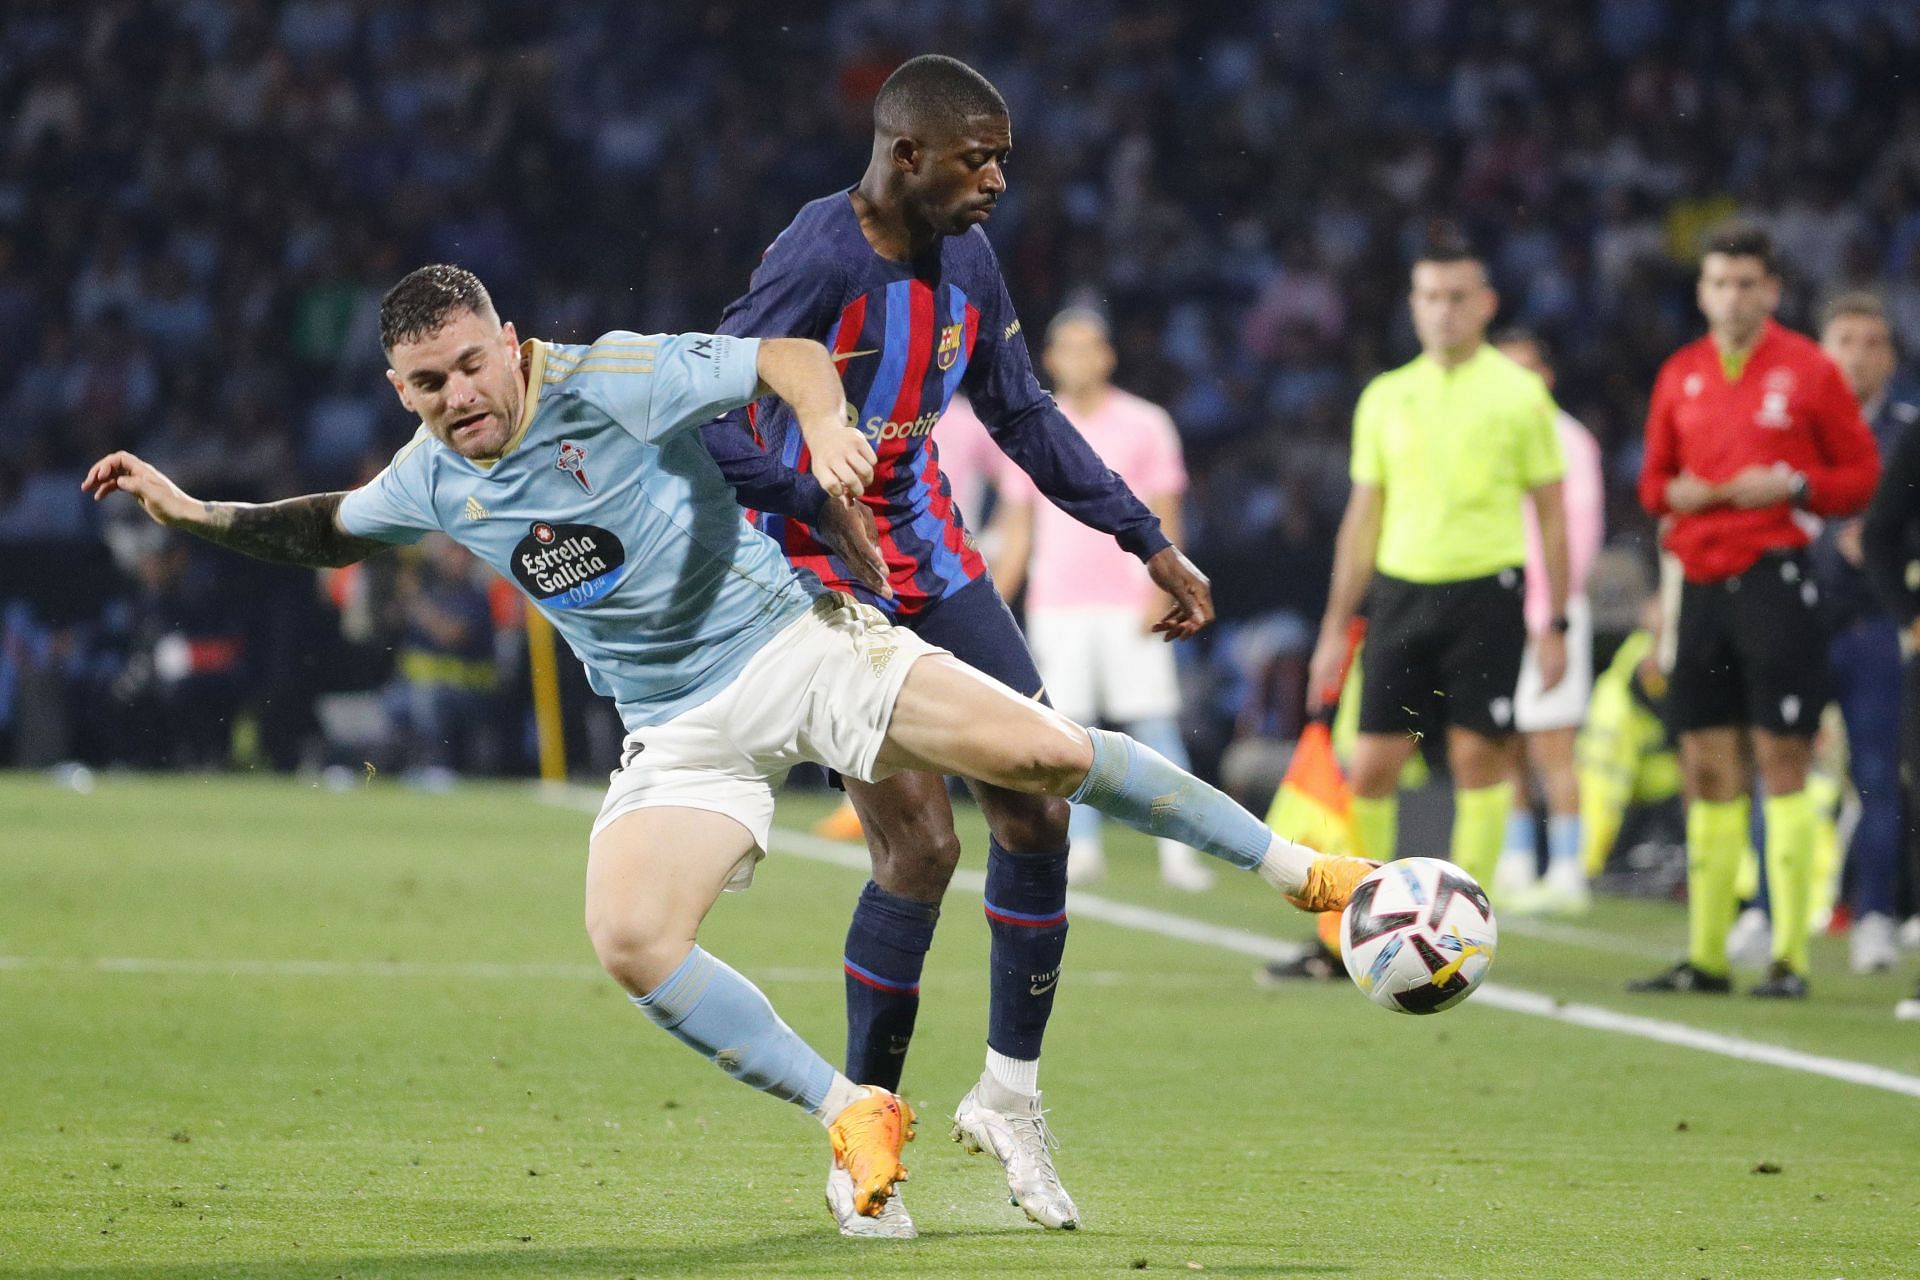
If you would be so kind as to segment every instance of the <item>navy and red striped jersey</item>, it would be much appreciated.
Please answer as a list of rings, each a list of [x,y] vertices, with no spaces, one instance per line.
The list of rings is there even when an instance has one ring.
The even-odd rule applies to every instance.
[[[980,227],[945,238],[912,263],[883,259],[866,241],[847,191],[807,204],[766,251],[745,294],[727,308],[716,331],[736,336],[813,338],[833,352],[852,414],[879,456],[874,482],[862,499],[872,509],[896,600],[875,600],[810,528],[825,500],[791,409],[773,397],[727,415],[705,428],[706,444],[752,521],[772,536],[795,566],[812,571],[830,588],[853,593],[908,622],[986,572],[941,470],[932,432],[956,391],[963,389],[996,442],[1056,504],[1144,559],[1168,545],[1155,516],[1094,453],[1038,383],[996,259]]]

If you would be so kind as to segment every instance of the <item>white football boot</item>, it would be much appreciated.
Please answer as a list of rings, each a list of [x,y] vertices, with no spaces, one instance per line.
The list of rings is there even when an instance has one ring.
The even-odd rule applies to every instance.
[[[1750,907],[1740,913],[1728,934],[1727,947],[1729,962],[1736,967],[1751,968],[1765,968],[1771,960],[1771,928],[1766,911],[1757,907]]]
[[[1040,1095],[1025,1097],[984,1076],[957,1106],[951,1136],[970,1153],[989,1152],[1004,1165],[1011,1203],[1022,1209],[1031,1220],[1048,1229],[1075,1230],[1079,1224],[1077,1209],[1059,1179],[1051,1154],[1059,1148],[1045,1121]]]
[[[900,1191],[896,1189],[876,1218],[858,1214],[854,1204],[854,1187],[850,1173],[836,1163],[831,1167],[826,1188],[826,1203],[843,1236],[861,1238],[917,1239],[917,1229],[902,1202]]]
[[[1505,909],[1523,910],[1539,883],[1535,852],[1530,849],[1504,849],[1496,865],[1490,895]]]
[[[1856,918],[1850,931],[1850,970],[1856,974],[1886,972],[1893,968],[1900,957],[1893,919],[1888,915],[1872,911]]]
[[[1582,864],[1575,858],[1553,859],[1531,895],[1529,914],[1566,917],[1584,915],[1591,909],[1591,890]]]
[[[1070,840],[1067,864],[1067,877],[1069,885],[1084,887],[1102,882],[1106,878],[1107,868],[1102,842],[1096,838]]]

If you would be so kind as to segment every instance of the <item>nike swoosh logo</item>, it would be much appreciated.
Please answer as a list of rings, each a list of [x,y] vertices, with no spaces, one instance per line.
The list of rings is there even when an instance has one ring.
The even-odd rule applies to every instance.
[[[1030,986],[1030,994],[1034,996],[1042,995],[1053,989],[1057,984],[1058,979],[1056,978],[1042,985],[1036,984]]]
[[[880,349],[866,349],[836,353],[833,356],[834,363],[855,358],[879,353]]]

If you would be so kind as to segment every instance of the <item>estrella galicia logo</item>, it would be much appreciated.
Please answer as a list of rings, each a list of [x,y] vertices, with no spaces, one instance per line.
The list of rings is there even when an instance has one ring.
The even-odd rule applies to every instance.
[[[555,609],[579,608],[610,593],[623,577],[626,566],[625,548],[612,532],[592,525],[536,521],[516,546],[510,559],[513,576],[533,598]]]

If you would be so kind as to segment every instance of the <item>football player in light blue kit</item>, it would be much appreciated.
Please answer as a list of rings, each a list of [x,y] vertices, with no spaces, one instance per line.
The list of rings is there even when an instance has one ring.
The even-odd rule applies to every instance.
[[[380,332],[395,390],[422,426],[383,472],[361,489],[260,504],[198,502],[137,456],[115,452],[91,467],[83,486],[97,498],[125,490],[159,522],[265,559],[313,566],[346,564],[435,530],[447,533],[519,585],[583,660],[594,688],[616,700],[630,736],[589,841],[585,924],[601,962],[648,1017],[737,1079],[808,1110],[826,1125],[835,1157],[851,1176],[860,1213],[877,1217],[905,1171],[898,1159],[914,1115],[894,1094],[852,1083],[791,1031],[752,983],[697,945],[697,927],[724,889],[747,886],[770,838],[774,782],[793,764],[809,759],[866,781],[911,768],[967,776],[1013,790],[1062,796],[1259,873],[1306,910],[1339,910],[1373,863],[1323,856],[1278,837],[1224,795],[1122,735],[1085,729],[983,675],[789,565],[775,544],[745,521],[695,429],[722,411],[773,393],[792,406],[812,456],[812,471],[841,508],[872,479],[873,449],[845,417],[841,386],[825,348],[811,340],[609,333],[588,347],[519,340],[471,272],[437,265],[410,273],[383,300]],[[886,586],[877,547],[829,515],[822,520],[862,573]]]

